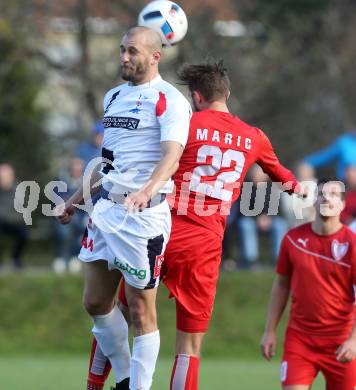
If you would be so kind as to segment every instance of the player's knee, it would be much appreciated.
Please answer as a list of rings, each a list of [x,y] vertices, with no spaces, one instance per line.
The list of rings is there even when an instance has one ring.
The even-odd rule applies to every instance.
[[[83,305],[88,314],[92,316],[97,315],[103,315],[109,313],[112,309],[112,304],[107,303],[97,297],[93,296],[84,296],[83,301]]]
[[[179,332],[178,330],[177,336],[176,349],[176,353],[179,354],[183,354],[196,356],[200,356],[201,347],[203,339],[203,334],[201,333],[189,333]]]

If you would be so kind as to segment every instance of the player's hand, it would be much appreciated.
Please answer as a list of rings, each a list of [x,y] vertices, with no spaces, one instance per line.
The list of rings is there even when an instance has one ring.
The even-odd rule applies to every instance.
[[[141,190],[140,191],[133,193],[129,194],[129,196],[125,199],[124,206],[129,212],[132,212],[141,211],[145,208],[146,208],[150,199],[150,197],[145,191]]]
[[[347,363],[353,360],[356,356],[356,340],[354,339],[347,339],[344,343],[339,346],[335,353],[336,355],[336,360],[341,362],[342,363]]]
[[[307,198],[310,191],[308,186],[307,183],[309,182],[299,182],[295,190],[295,194],[299,197],[303,199],[305,199]]]
[[[265,332],[262,337],[262,339],[260,345],[261,351],[264,358],[269,361],[275,356],[277,341],[276,333],[274,332]]]
[[[71,203],[62,203],[55,208],[55,214],[61,224],[67,224],[71,222],[72,216],[73,216],[75,212],[75,208],[73,204]]]

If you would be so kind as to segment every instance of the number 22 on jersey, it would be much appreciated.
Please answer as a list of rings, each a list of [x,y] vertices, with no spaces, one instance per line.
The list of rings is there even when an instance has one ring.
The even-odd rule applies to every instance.
[[[193,170],[192,177],[190,183],[189,190],[198,193],[227,202],[231,201],[233,191],[224,188],[224,184],[233,183],[239,180],[245,164],[245,157],[243,152],[235,150],[229,149],[223,153],[219,147],[215,146],[204,145],[199,148],[197,155],[197,163],[206,163],[209,156],[212,158],[210,165],[200,165]],[[216,175],[221,168],[230,168],[232,161],[236,163],[233,170],[221,172],[216,178],[214,184],[210,184],[201,182],[201,177],[205,176],[211,177]]]

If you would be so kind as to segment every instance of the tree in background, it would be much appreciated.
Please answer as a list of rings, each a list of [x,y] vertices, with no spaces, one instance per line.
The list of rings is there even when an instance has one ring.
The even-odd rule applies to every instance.
[[[356,3],[351,0],[276,0],[269,2],[262,0],[177,0],[188,14],[189,26],[187,37],[176,47],[176,54],[161,64],[164,76],[174,80],[176,70],[184,62],[199,62],[208,55],[225,60],[232,82],[231,110],[242,118],[262,128],[268,133],[282,158],[289,163],[303,157],[301,153],[307,153],[326,145],[342,132],[355,124],[356,118],[354,107],[356,102],[355,75],[353,61],[356,38]],[[57,104],[58,88],[48,87],[48,80],[60,79],[60,90],[66,92],[61,102],[66,102],[69,95],[75,104],[72,113],[78,113],[72,132],[57,138],[57,145],[63,145],[60,155],[69,150],[68,139],[77,139],[84,134],[77,129],[87,128],[90,121],[102,116],[102,98],[105,91],[120,82],[118,73],[119,59],[118,41],[123,31],[136,23],[138,13],[148,0],[129,1],[67,0],[63,2],[32,0],[23,1],[20,8],[18,0],[7,0],[8,12],[15,27],[6,39],[10,40],[17,63],[25,64],[27,74],[33,72],[28,83],[15,80],[6,86],[12,91],[26,87],[33,95],[25,94],[35,110],[34,101],[40,85],[31,58],[41,66],[41,78],[48,91],[43,100],[52,99],[52,106],[60,109],[61,103]],[[49,55],[47,38],[40,30],[45,31],[53,17],[65,17],[74,21],[77,27],[73,32],[77,57],[71,62],[58,61]],[[214,26],[215,20],[239,20],[245,27],[245,34],[233,37],[218,35]],[[97,37],[90,28],[90,23],[94,18],[111,19],[117,20],[118,32]],[[6,140],[1,140],[1,151],[22,154],[21,149],[30,150],[29,143],[5,145]],[[3,70],[12,61],[10,53],[2,57],[0,66]],[[16,129],[22,138],[31,133],[16,123]],[[1,121],[9,121],[9,115],[1,109]],[[111,41],[111,46],[104,44]]]
[[[50,152],[48,135],[43,128],[44,113],[36,106],[36,99],[41,87],[41,75],[38,69],[28,56],[26,46],[26,36],[20,32],[15,30],[9,20],[2,17],[0,21],[0,51],[1,55],[0,68],[0,161],[10,163],[15,167],[18,177],[22,179],[43,181],[45,178],[49,164]]]

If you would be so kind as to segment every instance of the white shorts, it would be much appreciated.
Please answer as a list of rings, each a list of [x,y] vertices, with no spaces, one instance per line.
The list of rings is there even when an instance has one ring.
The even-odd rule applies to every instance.
[[[120,270],[128,284],[139,289],[148,289],[158,287],[161,267],[164,259],[163,255],[168,241],[171,229],[171,216],[169,206],[166,200],[156,206],[145,209],[141,212],[130,213],[120,204],[101,198],[96,204],[83,237],[79,259],[85,262],[100,260],[107,260],[109,270],[116,269]]]

